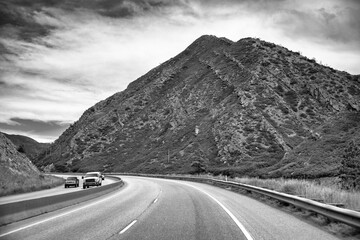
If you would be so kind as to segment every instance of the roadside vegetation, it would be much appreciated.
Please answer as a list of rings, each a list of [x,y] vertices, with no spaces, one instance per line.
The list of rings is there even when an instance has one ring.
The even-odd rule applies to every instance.
[[[265,188],[289,194],[295,195],[306,198],[330,204],[344,204],[344,208],[360,211],[360,191],[352,190],[344,190],[340,188],[337,184],[332,184],[325,182],[319,182],[307,180],[289,179],[269,179],[247,178],[235,178],[234,181],[246,184]]]
[[[360,192],[354,189],[350,190],[345,190],[341,188],[342,186],[341,181],[333,178],[323,179],[318,179],[313,181],[309,180],[289,179],[285,179],[281,178],[277,179],[267,179],[249,178],[245,177],[243,178],[234,178],[229,180],[232,181],[254,186],[270,189],[276,191],[294,195],[337,206],[339,204],[340,207],[357,211],[360,211]],[[320,214],[315,214],[311,211],[303,209],[300,209],[291,205],[281,203],[280,201],[272,200],[255,193],[254,194],[250,193],[251,196],[272,205],[276,205],[286,211],[303,218],[313,223],[335,235],[347,239],[359,239],[360,235],[360,230],[349,225],[337,222],[334,222]],[[219,178],[225,178],[227,177],[219,176]]]
[[[49,175],[45,175],[41,174],[37,177],[19,178],[9,179],[8,178],[6,182],[1,182],[0,195],[1,196],[11,195],[14,194],[30,192],[46,189],[47,189],[58,186],[64,183],[64,179],[62,178],[57,177]]]
[[[353,189],[345,190],[341,188],[341,181],[334,178],[320,180],[283,179],[285,178],[271,179],[264,179],[245,177],[240,178],[240,177],[229,178],[223,175],[215,176],[204,174],[200,174],[199,177],[220,179],[221,180],[226,180],[245,184],[264,188],[276,191],[306,198],[329,204],[343,204],[344,208],[360,211],[360,191]],[[189,175],[193,177],[195,175]]]

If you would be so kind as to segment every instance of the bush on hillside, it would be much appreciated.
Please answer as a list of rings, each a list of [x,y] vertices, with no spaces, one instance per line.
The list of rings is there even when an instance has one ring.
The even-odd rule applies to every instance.
[[[25,150],[24,145],[20,145],[17,149],[17,151],[21,153],[25,153]]]
[[[56,172],[68,172],[68,168],[64,165],[60,164],[55,164],[54,167]]]
[[[345,153],[341,162],[340,175],[342,187],[345,189],[353,190],[360,190],[360,146],[358,145],[357,145],[353,140],[345,150]]]
[[[207,171],[206,170],[204,163],[200,161],[193,161],[191,164],[191,166],[193,169],[192,173],[199,174]]]

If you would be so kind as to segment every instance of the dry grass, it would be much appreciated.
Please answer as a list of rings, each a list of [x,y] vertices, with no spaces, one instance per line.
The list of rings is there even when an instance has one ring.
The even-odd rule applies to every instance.
[[[17,179],[13,179],[9,181],[5,182],[2,182],[0,186],[0,196],[29,192],[47,189],[58,186],[64,183],[64,179],[62,178],[57,177],[48,175],[42,175],[42,174],[37,177],[32,177]]]
[[[336,184],[327,183],[325,182],[321,183],[313,181],[308,180],[290,179],[285,179],[281,178],[277,179],[268,179],[250,178],[246,177],[242,178],[234,178],[228,179],[224,176],[218,176],[214,177],[210,175],[198,175],[201,177],[214,178],[223,180],[227,180],[260,187],[276,191],[299,196],[310,199],[319,200],[325,203],[341,203],[345,205],[345,208],[360,211],[360,192],[355,190],[351,191],[346,191],[342,189]]]
[[[220,175],[215,177],[209,174],[198,175],[198,177],[204,178],[226,180],[264,188],[274,190],[280,192],[296,195],[310,199],[315,199],[323,201],[325,203],[343,203],[345,208],[360,211],[360,191],[347,191],[340,189],[336,183],[336,179],[317,179],[316,181],[293,179],[282,179],[284,178],[275,179],[243,178],[232,178],[230,179],[226,176]],[[320,214],[314,214],[314,212],[304,209],[300,209],[292,205],[283,205],[281,202],[264,197],[260,194],[255,193],[251,193],[251,196],[262,201],[279,206],[284,210],[308,220],[309,221],[316,224],[321,228],[342,239],[360,239],[360,230],[349,225],[338,222],[333,222]],[[194,175],[185,175],[190,177],[194,177]]]
[[[345,205],[345,208],[355,210],[360,210],[360,192],[356,191],[346,191],[341,189],[336,185],[330,186],[327,184],[316,183],[316,182],[306,180],[290,179],[268,179],[246,178],[234,178],[233,181],[255,186],[261,187],[273,190],[280,192],[296,195],[310,199],[314,199],[322,201],[325,203],[341,203]]]

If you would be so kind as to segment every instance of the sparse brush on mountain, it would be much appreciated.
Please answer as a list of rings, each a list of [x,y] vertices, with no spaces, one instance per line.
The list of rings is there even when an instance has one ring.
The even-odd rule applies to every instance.
[[[247,38],[235,42],[222,38],[211,36],[202,36],[181,53],[155,68],[129,85],[126,90],[117,93],[85,111],[81,118],[66,130],[36,162],[37,166],[44,167],[53,163],[62,166],[71,171],[86,171],[90,170],[155,173],[186,173],[195,171],[194,161],[200,162],[207,171],[217,174],[244,175],[264,178],[277,177],[315,178],[329,176],[339,176],[344,156],[344,149],[352,139],[359,139],[359,122],[352,121],[352,116],[358,114],[360,109],[360,78],[319,64],[314,61],[280,46],[257,39]]]
[[[243,178],[236,178],[231,180],[233,181],[255,186],[262,187],[280,192],[282,192],[299,196],[310,199],[314,199],[322,201],[326,203],[343,203],[345,208],[356,210],[358,211],[360,208],[360,193],[355,191],[345,191],[341,189],[341,186],[334,184],[332,179],[329,183],[319,181],[315,181],[292,179],[286,179],[282,178],[276,179]]]
[[[345,150],[345,153],[341,162],[340,173],[341,181],[343,188],[348,189],[353,189],[360,190],[360,143],[358,138],[357,142],[353,141],[351,141]]]

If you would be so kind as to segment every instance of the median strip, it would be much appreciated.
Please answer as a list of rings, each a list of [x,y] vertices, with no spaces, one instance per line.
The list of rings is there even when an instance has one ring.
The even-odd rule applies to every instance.
[[[56,215],[52,217],[33,223],[17,229],[13,230],[12,231],[0,234],[0,237],[6,236],[19,231],[24,230],[31,227],[47,222],[73,213],[95,205],[106,201],[110,199],[115,197],[117,195],[112,195],[108,197],[86,205],[82,207],[71,210],[61,214]]]
[[[0,205],[0,210],[1,214],[0,219],[0,226],[4,225],[25,219],[63,208],[95,198],[111,192],[123,185],[121,178],[119,181],[105,186],[94,188],[84,191],[79,191],[36,199],[32,199],[18,202],[4,204]]]

